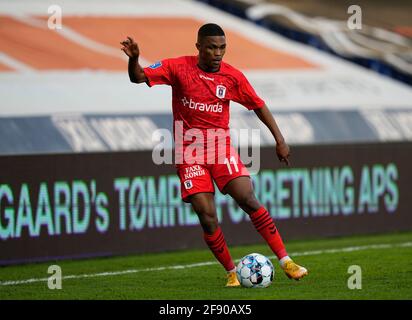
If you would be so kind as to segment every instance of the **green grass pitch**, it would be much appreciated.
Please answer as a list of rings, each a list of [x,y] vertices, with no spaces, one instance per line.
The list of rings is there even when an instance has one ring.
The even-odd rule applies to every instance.
[[[14,266],[0,267],[0,300],[13,299],[200,299],[273,299],[412,299],[412,232],[391,234],[286,242],[287,249],[296,262],[308,268],[310,275],[298,282],[288,279],[283,273],[275,259],[272,259],[275,267],[275,277],[271,286],[265,289],[225,288],[225,273],[222,267],[216,263],[211,253],[207,250],[197,250],[83,260],[63,261]],[[248,253],[257,252],[269,256],[274,256],[264,243],[258,245],[230,247],[232,255],[236,261]],[[62,270],[62,289],[50,290],[47,285],[47,268],[53,264],[58,264]],[[348,289],[348,268],[352,265],[361,266],[362,276],[362,289]],[[36,279],[29,283],[27,279]]]

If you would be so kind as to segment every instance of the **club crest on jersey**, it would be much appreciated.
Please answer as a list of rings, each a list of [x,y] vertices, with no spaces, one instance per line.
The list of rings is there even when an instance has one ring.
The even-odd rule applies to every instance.
[[[222,85],[218,85],[216,88],[216,96],[221,99],[225,97],[226,91],[226,87]]]
[[[190,189],[194,186],[193,185],[191,180],[186,180],[185,182],[184,180],[184,185],[186,190]]]
[[[156,62],[153,64],[149,66],[149,68],[154,69],[158,68],[158,67],[162,66],[162,65],[161,61],[157,61],[159,62]]]

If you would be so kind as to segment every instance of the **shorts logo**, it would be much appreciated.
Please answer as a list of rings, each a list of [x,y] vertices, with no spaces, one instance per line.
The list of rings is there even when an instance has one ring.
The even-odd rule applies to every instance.
[[[158,67],[162,66],[162,65],[161,61],[157,61],[159,62],[156,62],[153,64],[149,66],[149,68],[154,69],[158,68]]]
[[[226,91],[226,87],[222,85],[218,85],[216,88],[216,96],[219,98],[224,98],[225,96]]]
[[[184,185],[186,190],[190,189],[194,186],[193,185],[191,180],[186,180],[185,182],[184,180]]]

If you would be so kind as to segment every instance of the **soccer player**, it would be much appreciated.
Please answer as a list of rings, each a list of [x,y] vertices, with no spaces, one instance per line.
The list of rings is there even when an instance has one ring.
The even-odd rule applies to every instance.
[[[204,240],[216,258],[227,271],[227,286],[232,287],[241,285],[236,276],[236,268],[230,254],[222,231],[218,223],[214,199],[214,180],[222,194],[229,194],[249,216],[253,224],[279,260],[281,267],[289,278],[298,280],[309,273],[305,268],[296,264],[288,255],[281,237],[272,218],[266,209],[256,198],[249,173],[231,144],[229,134],[229,104],[230,100],[240,103],[248,109],[253,110],[258,117],[270,130],[276,142],[276,153],[279,160],[289,165],[289,148],[265,102],[258,96],[242,72],[222,60],[226,49],[226,37],[221,27],[215,24],[209,23],[199,27],[196,47],[199,53],[197,56],[187,56],[165,59],[145,68],[141,67],[138,61],[140,52],[137,43],[130,37],[121,42],[122,49],[129,58],[128,71],[131,83],[145,83],[150,87],[156,85],[170,85],[172,89],[172,104],[174,123],[175,153],[175,163],[181,182],[181,194],[183,201],[191,203],[203,229]],[[198,140],[185,139],[189,131],[192,136],[203,137]],[[211,138],[208,134],[212,130],[216,133],[220,146],[216,142],[216,136]],[[190,145],[196,141],[196,148]],[[216,146],[219,151],[215,154]],[[202,145],[199,149],[199,140]],[[222,143],[224,152],[221,152]]]

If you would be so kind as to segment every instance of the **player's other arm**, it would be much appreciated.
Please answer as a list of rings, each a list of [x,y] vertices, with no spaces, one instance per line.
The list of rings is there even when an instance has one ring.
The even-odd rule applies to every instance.
[[[139,55],[140,53],[138,45],[131,37],[127,37],[127,40],[120,42],[122,46],[121,50],[125,52],[125,53],[129,58],[128,67],[128,71],[129,77],[131,82],[136,83],[140,83],[147,82],[148,80],[143,70],[138,61]]]
[[[276,142],[276,152],[278,157],[281,162],[285,162],[289,166],[289,160],[288,158],[290,154],[289,146],[287,144],[272,114],[265,104],[262,108],[254,109],[255,113],[258,117],[268,128],[272,134]]]

